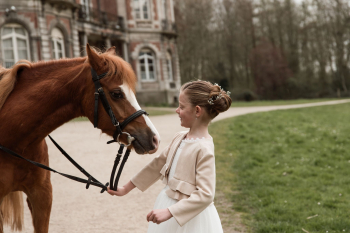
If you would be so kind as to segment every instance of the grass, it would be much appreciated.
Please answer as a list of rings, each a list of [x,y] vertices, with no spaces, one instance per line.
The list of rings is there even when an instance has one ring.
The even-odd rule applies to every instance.
[[[346,99],[344,98],[327,98],[323,99],[307,99],[287,100],[283,100],[267,101],[263,100],[259,101],[258,100],[249,102],[241,101],[233,101],[231,107],[242,107],[259,106],[263,106],[282,105],[287,105],[298,104],[311,103],[322,102],[326,101],[339,100]]]
[[[79,118],[75,118],[70,121],[72,122],[86,121],[88,121],[88,118],[86,117],[77,117]]]
[[[350,104],[335,105],[251,114],[221,121],[211,124],[210,131],[215,141],[217,174],[217,188],[233,205],[234,210],[241,213],[243,220],[249,231],[261,233],[281,232],[350,232],[350,178],[349,173],[350,169]]]

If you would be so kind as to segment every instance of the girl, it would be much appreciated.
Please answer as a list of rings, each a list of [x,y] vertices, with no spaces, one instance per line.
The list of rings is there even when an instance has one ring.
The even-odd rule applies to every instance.
[[[182,126],[190,129],[189,132],[181,132],[177,133],[170,144],[159,156],[155,158],[126,184],[122,187],[118,187],[117,191],[108,190],[109,194],[113,195],[122,196],[128,193],[136,187],[144,191],[159,179],[162,179],[166,186],[160,193],[157,198],[154,208],[147,216],[147,221],[149,222],[148,233],[218,233],[223,232],[220,220],[216,209],[213,203],[215,188],[215,169],[214,146],[212,137],[208,134],[208,126],[211,120],[216,117],[219,113],[227,110],[230,106],[232,101],[228,94],[216,84],[214,85],[209,82],[199,80],[184,84],[180,89],[179,102],[179,106],[176,111],[180,118]]]

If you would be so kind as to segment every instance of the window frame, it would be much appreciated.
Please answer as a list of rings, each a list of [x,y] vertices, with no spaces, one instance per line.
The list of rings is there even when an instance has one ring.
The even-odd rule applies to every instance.
[[[141,49],[139,52],[138,58],[139,70],[139,75],[140,79],[138,79],[142,82],[153,82],[157,81],[156,62],[156,57],[154,52],[153,51],[153,50],[146,48],[148,49]],[[148,62],[148,58],[152,60],[153,70],[153,79],[150,78],[150,66]],[[142,70],[142,66],[146,67],[145,68],[145,75],[146,79],[143,79]],[[142,59],[144,59],[144,65],[142,65],[141,60]],[[152,55],[150,55],[146,53],[150,53]],[[143,53],[145,54],[140,54]]]
[[[167,70],[168,79],[170,82],[174,82],[174,77],[173,68],[172,57],[170,53],[168,52],[167,51],[166,60],[166,65],[167,67],[166,72]]]
[[[27,31],[22,25],[14,23],[9,23],[4,25],[1,29],[1,37],[0,39],[1,41],[3,64],[5,68],[10,68],[20,60],[19,57],[19,50],[17,42],[17,39],[25,40],[26,44],[26,52],[27,60],[30,60],[29,40],[29,36]],[[5,50],[9,50],[10,49],[5,49],[4,44],[4,40],[5,40],[9,39],[10,37],[12,41],[13,61],[8,61],[10,60],[5,58]],[[15,28],[22,28],[24,31],[25,35],[23,35],[16,33]],[[4,35],[4,32],[3,32],[5,28],[11,28],[12,30],[11,34]],[[6,66],[6,61],[10,62],[14,62],[13,63],[10,67]]]
[[[149,0],[133,0],[133,15],[135,20],[140,21],[151,21],[152,17],[151,16],[151,8],[152,10],[151,1]],[[144,16],[145,12],[143,8],[143,3],[146,2],[147,2],[147,10],[148,18],[145,18]],[[138,18],[137,16],[136,9],[138,9],[140,17]],[[138,5],[138,7],[135,6]]]
[[[51,42],[52,55],[53,55],[52,59],[56,59],[57,60],[61,58],[65,58],[66,57],[65,53],[65,49],[64,36],[62,32],[59,28],[55,27],[54,27],[51,32]],[[61,45],[62,50],[60,52],[58,49],[58,44],[62,44]],[[61,52],[62,53],[62,57],[59,57],[59,53]],[[55,34],[57,35],[54,35]]]
[[[84,5],[85,11],[86,16],[85,20],[89,20],[90,18],[90,0],[81,0],[80,3],[83,7]]]
[[[168,3],[167,5],[167,0],[162,0],[162,7],[164,19],[167,19],[167,7]]]

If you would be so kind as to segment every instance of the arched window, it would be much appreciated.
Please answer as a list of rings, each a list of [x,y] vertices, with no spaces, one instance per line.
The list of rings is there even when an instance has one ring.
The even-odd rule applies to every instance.
[[[167,72],[169,81],[173,81],[173,75],[172,64],[172,60],[171,56],[169,52],[167,52],[166,64],[167,66]]]
[[[55,59],[59,59],[65,57],[64,39],[62,32],[59,29],[55,28],[54,27],[51,33],[52,41],[52,58]]]
[[[144,49],[140,51],[139,56],[140,71],[141,75],[141,80],[144,81],[151,81],[155,80],[155,59],[152,51],[148,49]]]
[[[16,24],[6,24],[1,30],[1,37],[4,65],[7,69],[8,68],[14,65],[18,61],[22,59],[28,60],[30,56],[29,51],[29,45],[28,34],[26,30],[20,25]]]
[[[135,19],[141,19],[146,20],[150,19],[150,1],[148,0],[133,0],[133,7]]]

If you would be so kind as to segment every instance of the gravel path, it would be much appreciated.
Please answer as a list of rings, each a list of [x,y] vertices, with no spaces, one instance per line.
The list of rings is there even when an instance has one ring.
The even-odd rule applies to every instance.
[[[107,231],[119,233],[138,233],[146,232],[147,226],[146,215],[152,208],[158,194],[164,185],[159,181],[148,190],[143,193],[136,188],[126,196],[121,198],[109,196],[106,192],[100,195],[100,189],[93,186],[87,191],[84,184],[76,183],[52,172],[51,176],[53,187],[53,203],[50,224],[50,232],[71,233],[103,233]],[[104,183],[108,181],[118,147],[118,144],[106,145],[109,137],[101,134],[99,130],[94,129],[90,122],[69,122],[51,133],[54,139],[83,167],[96,178]],[[181,127],[177,114],[169,114],[171,115],[155,116],[150,118],[161,135],[161,142],[160,147],[156,155],[138,155],[132,152],[121,176],[120,185],[124,184],[166,146],[170,141],[175,133],[185,129]],[[217,117],[215,121],[227,118],[250,113],[276,110],[317,106],[350,102],[350,100],[340,100],[306,104],[279,106],[249,107],[232,108]],[[51,142],[47,140],[50,157],[50,166],[59,171],[82,177],[80,172],[64,158]],[[29,209],[25,205],[25,228],[23,232],[33,232]],[[4,232],[11,232],[7,226]]]

